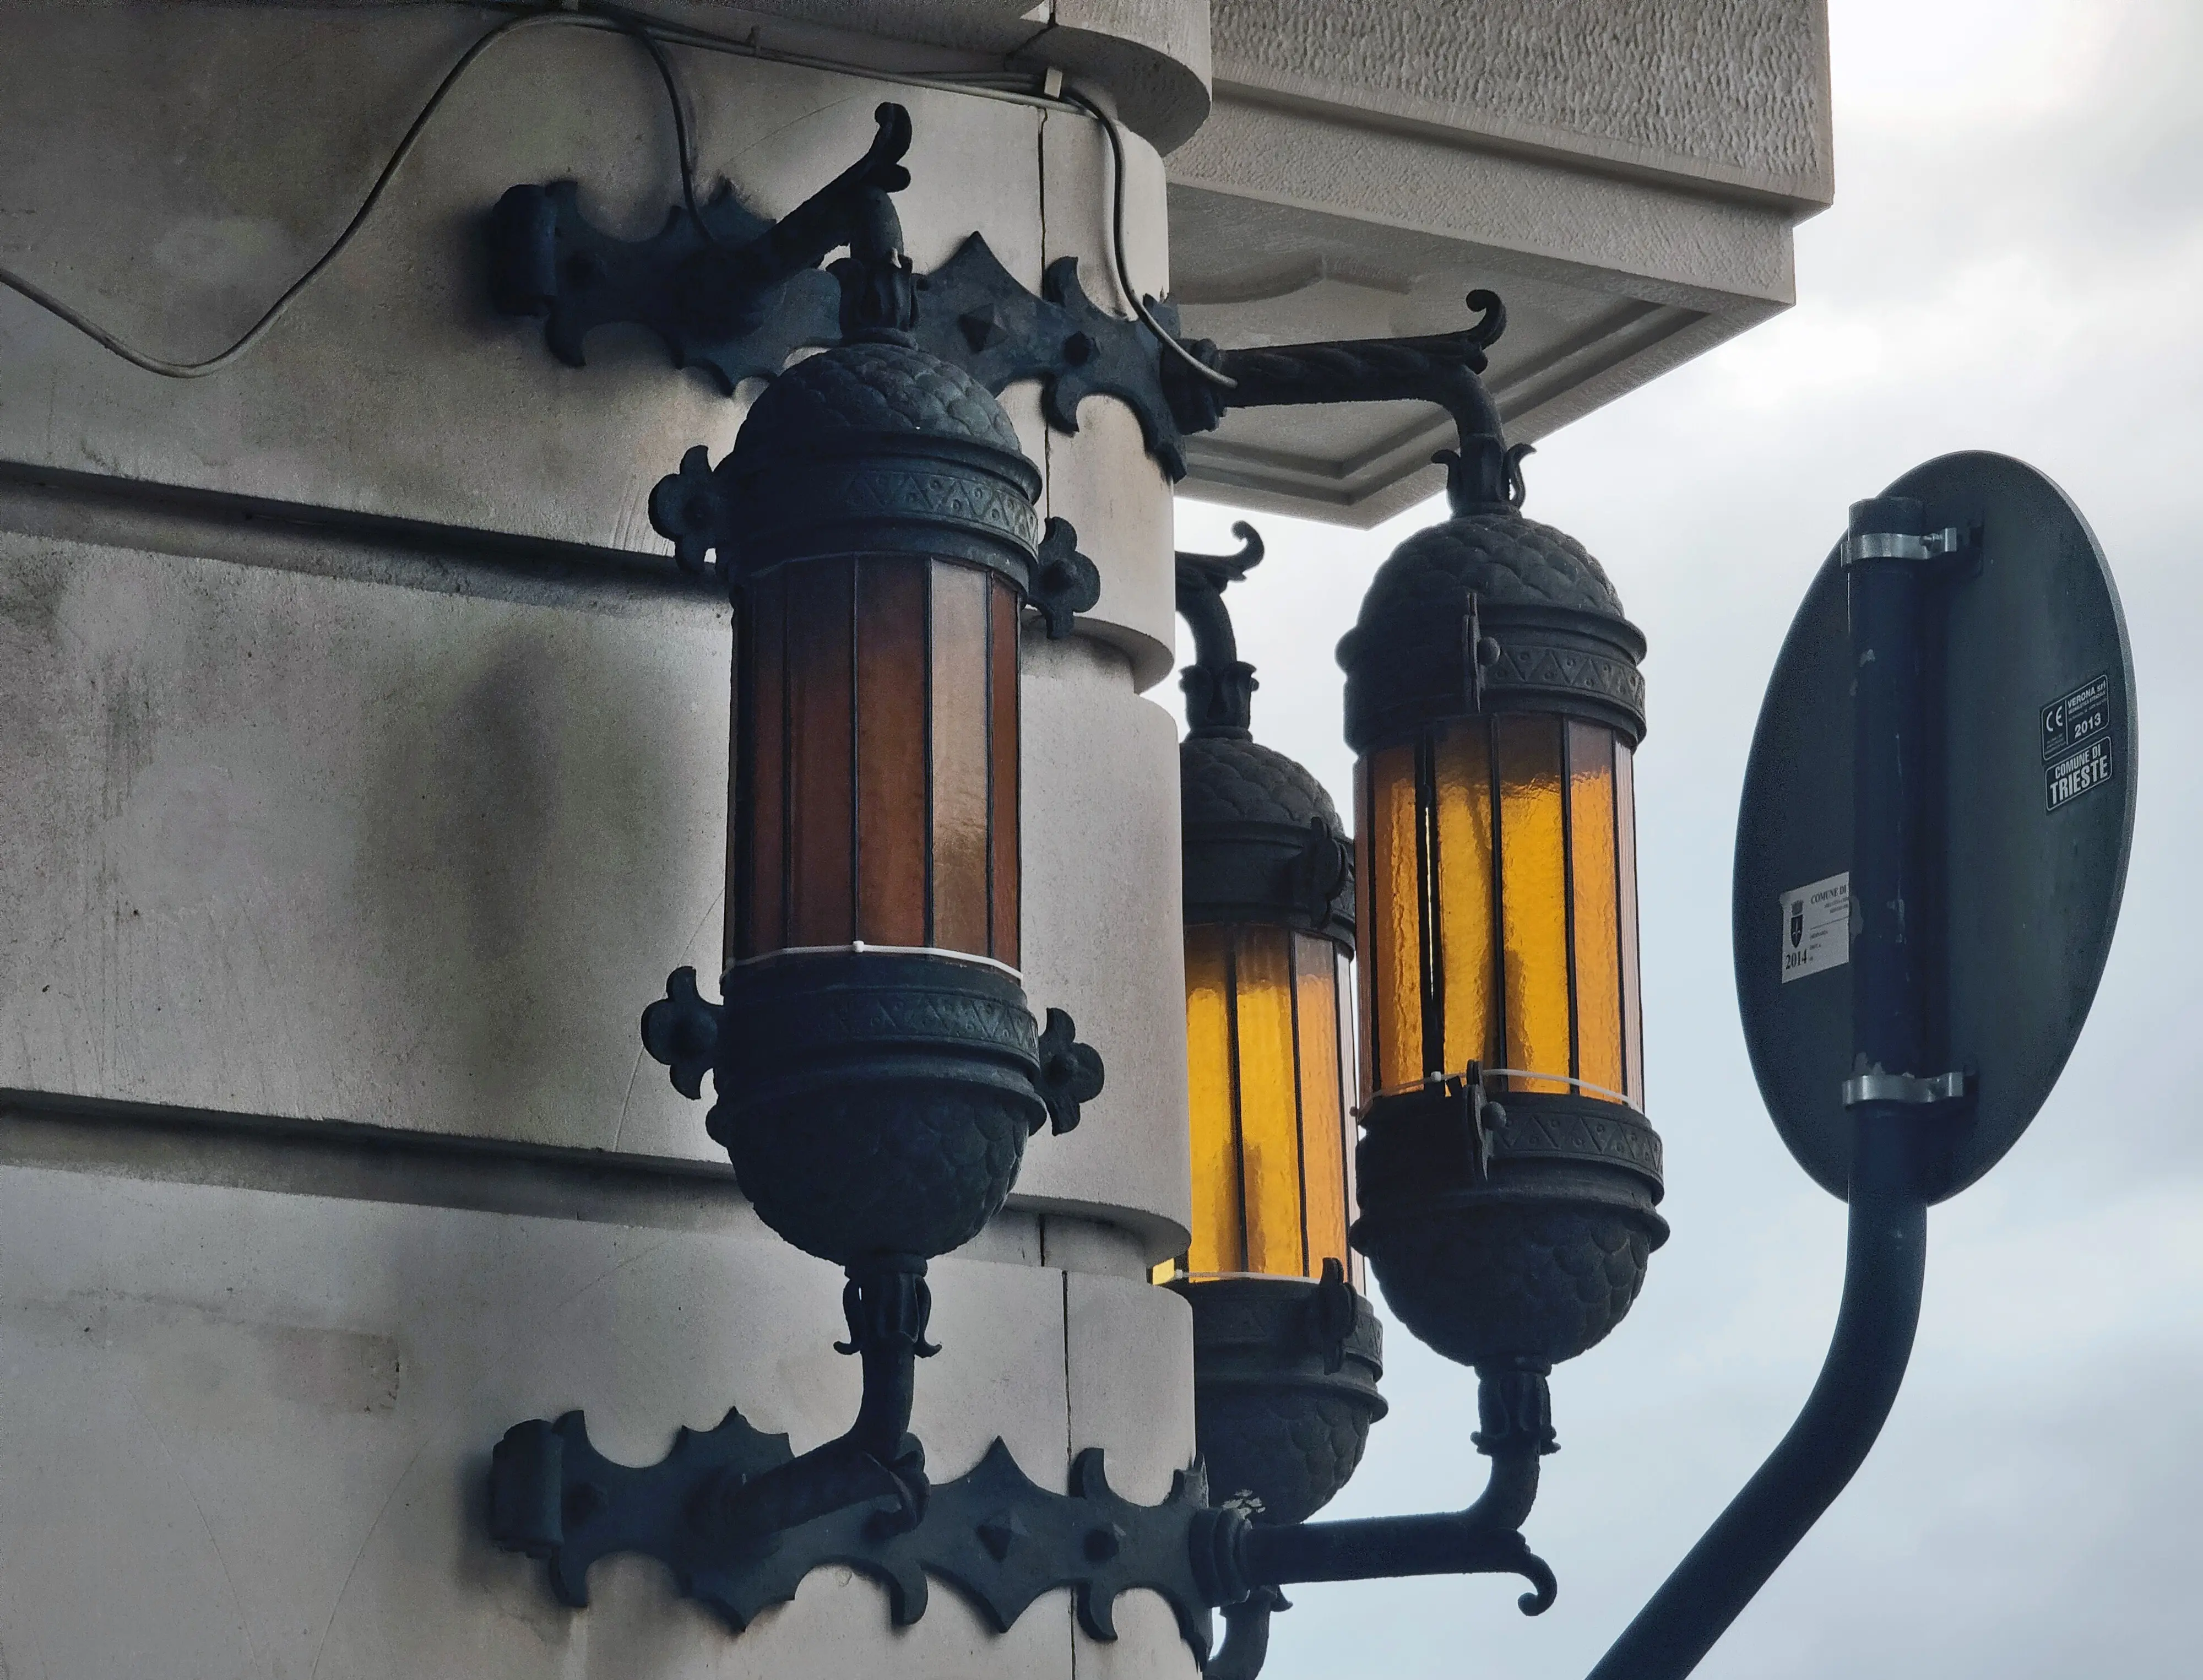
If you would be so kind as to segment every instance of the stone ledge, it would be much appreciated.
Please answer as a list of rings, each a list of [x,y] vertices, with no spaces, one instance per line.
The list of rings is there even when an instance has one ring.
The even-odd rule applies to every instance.
[[[0,1168],[37,1168],[127,1179],[686,1232],[712,1233],[778,1244],[747,1202],[725,1162],[431,1134],[334,1120],[291,1120],[0,1090]],[[1144,1281],[1153,1251],[1184,1239],[1179,1227],[1130,1210],[1109,1218],[1081,1204],[1014,1198],[980,1235],[950,1258]]]

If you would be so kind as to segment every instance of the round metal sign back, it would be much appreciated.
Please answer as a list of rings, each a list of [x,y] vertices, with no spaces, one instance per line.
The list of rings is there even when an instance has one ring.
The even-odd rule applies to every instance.
[[[1990,453],[1942,456],[1907,473],[1882,494],[1923,500],[1930,529],[1956,529],[1964,539],[1955,553],[1929,561],[1927,689],[1934,718],[1926,840],[1932,902],[1907,908],[1930,928],[1928,1038],[1938,1065],[1906,1070],[1926,1080],[1956,1071],[1968,1077],[1964,1107],[1922,1117],[1948,1133],[1931,1198],[1944,1198],[1976,1180],[2011,1149],[2047,1097],[2087,1019],[2113,935],[2131,843],[2137,778],[2131,655],[2115,585],[2088,525],[2055,484],[2023,463]],[[1764,1100],[1786,1144],[1817,1183],[1840,1197],[1847,1191],[1852,1134],[1841,1087],[1853,1070],[1851,986],[1852,704],[1846,574],[1832,553],[1793,620],[1763,703],[1745,779],[1735,854],[1733,920],[1737,988],[1749,1052]]]

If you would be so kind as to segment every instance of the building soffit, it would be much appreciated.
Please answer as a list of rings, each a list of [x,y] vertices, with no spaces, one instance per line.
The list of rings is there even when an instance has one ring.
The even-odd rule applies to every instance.
[[[1833,198],[1823,0],[1686,0],[1649,9],[1611,0],[1493,0],[1468,7],[1431,0],[1214,0],[1214,109],[1201,131],[1168,159],[1173,283],[1188,331],[1231,346],[1443,332],[1465,324],[1465,293],[1485,286],[1506,297],[1510,329],[1493,352],[1490,384],[1514,436],[1531,441],[1765,318],[1793,301],[1791,228]],[[1325,410],[1243,410],[1189,447],[1190,493],[1366,527],[1437,491],[1443,480],[1427,458],[1451,435],[1437,411],[1404,403]]]

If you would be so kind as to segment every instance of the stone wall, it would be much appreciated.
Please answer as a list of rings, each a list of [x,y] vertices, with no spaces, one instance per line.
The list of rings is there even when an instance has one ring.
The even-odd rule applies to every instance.
[[[488,1450],[509,1423],[582,1406],[605,1450],[640,1464],[734,1405],[800,1450],[847,1427],[859,1373],[835,1353],[841,1277],[765,1231],[635,1027],[676,965],[717,969],[725,838],[729,635],[725,600],[677,575],[642,506],[690,443],[724,453],[746,411],[624,328],[599,333],[578,370],[486,305],[479,219],[508,185],[574,177],[591,216],[634,236],[655,229],[678,192],[664,101],[647,57],[619,36],[544,26],[493,46],[441,109],[358,240],[257,349],[215,377],[170,382],[130,368],[11,294],[0,293],[0,1673],[192,1680],[580,1675],[1190,1676],[1193,1663],[1160,1600],[1133,1594],[1113,1647],[1078,1634],[1058,1592],[998,1638],[949,1590],[900,1634],[877,1587],[829,1570],[737,1642],[639,1559],[600,1566],[588,1611],[558,1607],[537,1565],[490,1547],[481,1509]],[[1183,1245],[1186,1192],[1173,724],[1144,695],[1170,663],[1169,492],[1127,416],[1095,404],[1076,438],[1047,432],[1030,387],[1006,399],[1106,588],[1084,636],[1027,648],[1024,783],[1027,986],[1109,1056],[1109,1089],[1069,1138],[1037,1139],[1013,1208],[933,1277],[940,1355],[920,1368],[916,1423],[936,1477],[959,1475],[1001,1434],[1035,1477],[1059,1486],[1074,1448],[1106,1446],[1116,1486],[1154,1500],[1191,1457],[1190,1344],[1182,1302],[1147,1285],[1145,1265]],[[0,7],[0,260],[160,356],[202,357],[234,337],[341,227],[425,94],[485,20],[464,8]],[[773,214],[860,156],[882,98],[908,104],[918,131],[901,213],[921,268],[977,228],[1023,281],[1070,253],[1107,298],[1104,147],[1086,118],[853,75],[676,50],[703,167]],[[1138,282],[1166,288],[1160,161],[1136,136],[1131,210]]]

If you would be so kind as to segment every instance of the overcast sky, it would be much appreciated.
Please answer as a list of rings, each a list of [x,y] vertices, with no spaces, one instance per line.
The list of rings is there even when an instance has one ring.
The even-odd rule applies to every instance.
[[[1639,768],[1650,1110],[1668,1143],[1671,1238],[1625,1325],[1552,1381],[1561,1442],[1527,1533],[1561,1578],[1559,1604],[1534,1622],[1514,1610],[1517,1583],[1490,1578],[1301,1588],[1274,1634],[1272,1680],[1486,1676],[1543,1680],[1583,1674],[1788,1426],[1824,1352],[1841,1272],[1843,1211],[1789,1160],[1758,1102],[1737,1024],[1729,956],[1729,867],[1737,794],[1759,696],[1795,605],[1857,500],[1924,458],[1963,447],[2005,451],[2047,472],[2087,513],[2111,559],[2133,636],[2140,709],[2140,819],[2122,926],[2092,1020],[2056,1093],[2019,1147],[1986,1182],[1931,1214],[1927,1307],[1909,1381],[1866,1469],[1698,1671],[1733,1680],[2196,1677],[2203,1669],[2194,1620],[2203,1478],[2203,981],[2197,933],[2203,778],[2185,736],[2199,711],[2203,458],[2203,6],[2180,0],[1833,0],[1837,205],[1798,229],[1796,309],[1548,441],[1528,464],[1531,512],[1586,541],[1648,636],[1651,731]],[[1368,535],[1261,516],[1271,558],[1235,599],[1243,654],[1263,668],[1257,734],[1315,768],[1344,803],[1349,777],[1332,651],[1375,565],[1409,530],[1443,516],[1436,503]],[[1391,1328],[1385,1388],[1393,1408],[1332,1516],[1463,1505],[1481,1486],[1484,1464],[1469,1446],[1475,1381]],[[1229,547],[1230,510],[1180,500],[1181,546]]]

